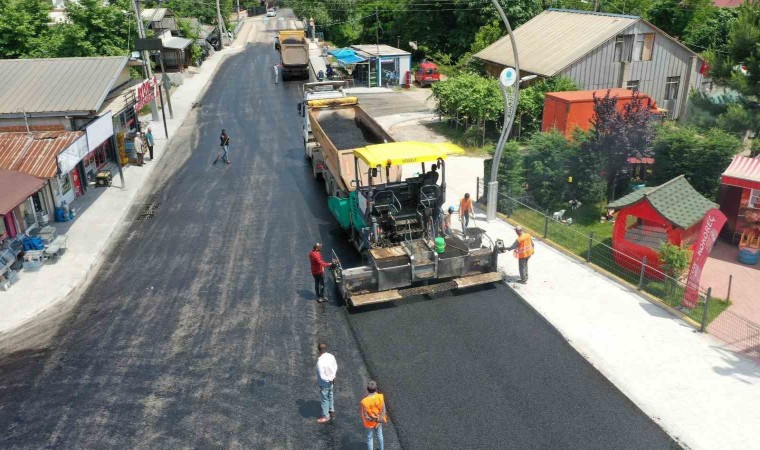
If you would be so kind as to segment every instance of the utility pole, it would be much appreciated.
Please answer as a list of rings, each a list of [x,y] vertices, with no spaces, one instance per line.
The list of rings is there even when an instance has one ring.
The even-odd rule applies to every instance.
[[[223,18],[221,12],[220,4],[220,0],[216,0],[217,17],[218,23],[218,27],[220,35],[220,41],[223,46],[226,39],[227,41],[226,31],[224,27],[224,23]]]
[[[379,30],[380,26],[378,9],[376,6],[376,47],[377,77],[377,87],[381,87],[380,71],[381,63],[379,51]]]
[[[133,0],[133,6],[137,22],[137,30],[138,34],[141,39],[145,39],[145,32],[142,21],[139,3],[139,0]],[[148,81],[153,78],[148,51],[143,50],[141,53],[145,66]],[[153,121],[158,121],[159,119],[157,104],[156,104],[155,96],[150,102],[152,118]],[[138,121],[139,123],[139,116]]]
[[[240,4],[239,0],[236,0],[236,5],[237,17],[237,21],[240,22]]]

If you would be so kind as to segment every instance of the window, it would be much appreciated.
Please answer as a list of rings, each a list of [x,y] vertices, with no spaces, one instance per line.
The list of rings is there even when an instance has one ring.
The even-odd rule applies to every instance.
[[[631,80],[626,83],[626,88],[631,90],[634,91],[639,91],[639,80]]]
[[[678,96],[678,92],[680,81],[680,77],[668,77],[666,81],[666,85],[665,98],[666,101],[671,100],[676,100]]]
[[[750,198],[748,203],[748,207],[756,209],[760,209],[760,190],[752,189],[751,191]]]
[[[650,61],[652,57],[653,44],[654,38],[654,33],[649,33],[645,34],[640,34],[636,35],[636,39],[633,50],[633,59],[636,61]]]
[[[633,46],[633,35],[620,35],[615,38],[614,57],[614,62],[626,62],[631,61],[631,58]]]

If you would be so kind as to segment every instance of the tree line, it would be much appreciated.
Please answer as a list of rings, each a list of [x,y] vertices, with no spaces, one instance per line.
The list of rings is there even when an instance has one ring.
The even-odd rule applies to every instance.
[[[51,0],[0,0],[0,55],[3,59],[108,56],[128,55],[134,50],[137,33],[132,0],[69,0],[65,0],[66,20],[61,23],[51,23],[50,14],[53,8]],[[214,2],[200,2],[196,0],[169,0],[160,3],[161,7],[170,8],[179,17],[197,18],[203,23],[216,23],[216,10]],[[228,17],[232,10],[233,0],[221,0],[223,16]],[[140,1],[142,9],[160,6],[158,0]],[[193,38],[194,30],[185,29],[186,37]]]

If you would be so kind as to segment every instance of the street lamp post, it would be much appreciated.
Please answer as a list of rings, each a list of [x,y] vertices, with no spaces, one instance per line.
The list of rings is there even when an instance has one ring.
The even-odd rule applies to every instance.
[[[501,156],[509,134],[513,125],[519,98],[519,92],[520,76],[518,54],[514,36],[512,30],[505,13],[498,0],[492,0],[492,2],[507,29],[511,42],[515,65],[514,70],[515,74],[507,73],[511,68],[505,69],[499,78],[501,90],[505,105],[503,129],[495,150],[491,172],[491,176],[488,186],[487,219],[490,222],[496,218],[496,214],[498,199],[498,182],[497,177]],[[511,100],[507,89],[512,82],[513,97]]]

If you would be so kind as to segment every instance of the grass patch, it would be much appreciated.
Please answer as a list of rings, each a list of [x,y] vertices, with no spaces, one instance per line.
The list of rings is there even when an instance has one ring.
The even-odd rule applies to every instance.
[[[467,156],[480,157],[492,156],[495,149],[495,145],[487,140],[485,145],[480,145],[473,143],[473,139],[467,135],[463,129],[452,128],[445,122],[432,122],[424,124],[426,127],[443,136],[448,140],[464,149]],[[477,141],[480,142],[479,138]]]
[[[634,287],[638,287],[640,280],[639,263],[630,261],[637,270],[627,270],[615,261],[612,245],[612,223],[600,223],[599,207],[582,205],[577,211],[566,211],[565,218],[572,217],[574,222],[569,225],[546,219],[544,214],[523,206],[518,206],[509,210],[502,203],[499,210],[515,221],[543,237],[545,232],[548,240],[577,256],[601,268],[625,281]],[[704,297],[702,294],[696,307],[691,309],[682,307],[685,286],[672,280],[657,280],[644,277],[641,284],[641,289],[668,305],[680,311],[697,323],[701,323],[704,310]],[[730,306],[730,302],[720,298],[711,298],[707,316],[708,324]],[[593,241],[589,240],[589,233],[593,233]]]

